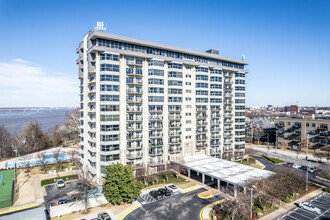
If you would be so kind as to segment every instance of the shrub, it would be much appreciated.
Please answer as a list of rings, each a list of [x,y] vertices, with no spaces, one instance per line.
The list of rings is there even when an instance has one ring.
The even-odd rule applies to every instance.
[[[48,185],[48,184],[52,184],[57,183],[55,182],[59,179],[63,179],[64,181],[78,179],[78,175],[70,175],[66,176],[58,177],[47,179],[45,179],[41,181],[41,186]]]
[[[323,191],[329,193],[330,193],[330,188],[324,188]]]
[[[283,163],[285,161],[278,159],[264,156],[264,158],[271,162],[275,164]]]

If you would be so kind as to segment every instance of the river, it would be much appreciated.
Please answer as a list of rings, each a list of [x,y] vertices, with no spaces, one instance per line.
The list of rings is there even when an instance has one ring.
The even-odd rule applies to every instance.
[[[18,133],[23,127],[27,125],[32,121],[36,121],[40,122],[43,131],[48,131],[55,127],[56,125],[60,126],[64,124],[65,118],[67,113],[74,109],[51,109],[51,111],[48,109],[41,109],[37,110],[35,109],[23,111],[21,110],[0,110],[0,125],[4,125],[7,130],[13,134]]]

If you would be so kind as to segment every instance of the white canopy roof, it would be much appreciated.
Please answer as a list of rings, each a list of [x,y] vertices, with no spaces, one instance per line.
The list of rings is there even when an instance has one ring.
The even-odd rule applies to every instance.
[[[274,174],[273,172],[237,163],[217,158],[211,157],[204,155],[197,155],[199,156],[185,157],[183,165],[193,170],[221,180],[233,184],[240,185],[244,185],[248,180],[255,179],[266,178]]]

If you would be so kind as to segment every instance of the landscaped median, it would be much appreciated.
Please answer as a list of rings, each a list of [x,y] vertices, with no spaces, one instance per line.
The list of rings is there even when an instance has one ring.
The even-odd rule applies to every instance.
[[[285,162],[282,160],[270,157],[263,156],[263,158],[264,158],[272,163],[276,165]]]
[[[200,213],[200,219],[203,220],[212,220],[212,206],[216,204],[220,203],[225,199],[221,199],[223,200],[220,200],[211,204],[208,205],[203,208]]]
[[[57,180],[62,179],[65,181],[75,180],[79,178],[78,175],[74,174],[76,175],[70,175],[57,177],[41,180],[41,186],[49,185],[54,184],[55,184]]]

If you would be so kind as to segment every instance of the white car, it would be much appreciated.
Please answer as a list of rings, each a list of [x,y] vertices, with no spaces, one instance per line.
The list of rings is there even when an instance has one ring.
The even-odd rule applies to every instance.
[[[300,202],[299,205],[299,207],[306,210],[314,213],[320,215],[322,213],[320,209],[316,207],[312,204],[305,202]]]
[[[56,183],[56,187],[59,188],[65,187],[65,181],[64,183],[63,179],[58,179]]]
[[[176,186],[172,184],[173,185],[168,185],[164,187],[173,193],[178,192],[179,192],[179,190]]]
[[[293,164],[292,167],[292,168],[299,169],[301,166],[297,164]]]
[[[316,170],[315,168],[308,168],[308,172],[314,173]]]

